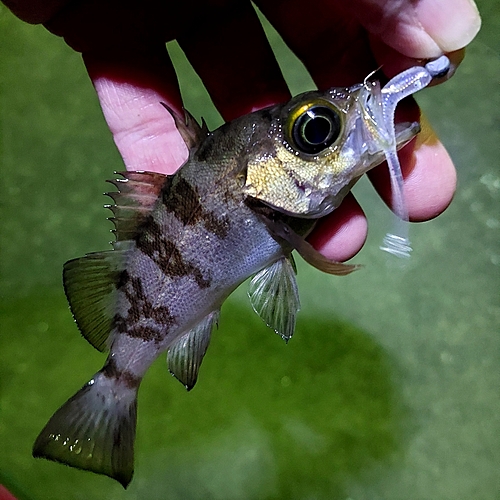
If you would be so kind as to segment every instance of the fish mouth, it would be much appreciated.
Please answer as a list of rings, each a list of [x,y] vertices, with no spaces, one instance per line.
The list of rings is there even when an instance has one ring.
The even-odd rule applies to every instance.
[[[403,122],[395,124],[395,128],[396,146],[398,150],[402,148],[406,145],[421,131],[421,125],[417,122]]]
[[[356,174],[361,175],[383,162],[387,157],[389,152],[394,152],[401,149],[413,139],[421,130],[419,122],[406,122],[394,123],[394,116],[395,107],[394,102],[398,97],[384,95],[386,87],[382,88],[379,81],[370,82],[366,81],[359,87],[356,97],[356,124],[353,131],[357,136],[354,140],[357,144],[360,155],[360,160]]]
[[[395,124],[395,146],[398,151],[408,144],[421,130],[421,125],[417,122],[403,122]],[[386,151],[383,149],[379,149],[373,152],[367,151],[368,158],[363,163],[363,167],[359,174],[362,175],[380,164],[386,160]]]
[[[356,126],[349,140],[350,144],[358,148],[359,155],[358,160],[352,172],[352,177],[357,179],[387,159],[387,149],[384,148],[379,141],[372,141],[371,132],[364,121],[358,117],[358,123],[361,122],[360,126]],[[400,150],[410,142],[421,130],[419,122],[401,122],[394,125],[394,135],[395,149]]]

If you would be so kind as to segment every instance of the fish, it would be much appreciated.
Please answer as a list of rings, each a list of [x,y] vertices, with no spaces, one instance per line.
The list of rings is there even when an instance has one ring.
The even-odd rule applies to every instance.
[[[379,82],[369,80],[350,87],[303,93],[286,102],[242,116],[210,132],[204,122],[200,125],[187,111],[182,118],[166,106],[190,152],[187,161],[173,176],[144,171],[123,171],[111,182],[117,190],[110,193],[115,236],[112,250],[87,254],[64,264],[63,281],[70,308],[83,337],[97,350],[109,353],[102,369],[54,413],[34,442],[33,455],[114,478],[126,488],[133,477],[138,390],[142,379],[152,362],[166,351],[169,372],[189,390],[194,387],[224,300],[243,282],[251,277],[248,294],[253,308],[266,324],[286,341],[292,337],[300,305],[293,251],[314,267],[332,275],[347,275],[359,266],[333,261],[320,254],[306,239],[318,220],[334,211],[360,177],[387,158],[402,218],[405,213],[397,151],[419,132],[418,122],[394,124],[394,111],[399,100],[426,86],[432,79],[444,75],[450,64],[441,59],[403,71],[382,87]]]

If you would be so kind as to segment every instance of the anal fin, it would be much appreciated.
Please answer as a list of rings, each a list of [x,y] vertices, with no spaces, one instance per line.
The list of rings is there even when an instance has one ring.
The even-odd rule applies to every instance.
[[[267,326],[271,328],[287,342],[292,336],[294,332],[297,312],[300,308],[300,303],[294,265],[291,254],[289,257],[284,257],[263,269],[254,276],[250,282],[248,294],[254,311],[263,319]]]
[[[189,390],[193,388],[197,380],[199,369],[209,344],[213,325],[217,324],[219,316],[219,310],[212,312],[203,318],[204,319],[192,329],[184,334],[171,345],[167,353],[168,366],[170,373],[175,377]]]

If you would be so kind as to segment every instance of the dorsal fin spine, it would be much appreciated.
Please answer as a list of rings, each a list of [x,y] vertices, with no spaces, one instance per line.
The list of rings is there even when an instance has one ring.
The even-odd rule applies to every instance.
[[[152,210],[164,185],[169,177],[159,173],[140,171],[127,171],[123,172],[115,172],[123,177],[106,181],[115,186],[119,190],[105,193],[108,196],[115,202],[104,206],[113,212],[113,216],[108,218],[115,225],[115,229],[114,233],[117,241],[133,239],[139,226],[144,219]]]
[[[173,119],[177,129],[189,150],[197,147],[200,143],[209,133],[207,126],[203,118],[201,127],[196,120],[187,109],[183,108],[184,114],[184,120],[169,106],[165,102],[159,103],[169,112]]]

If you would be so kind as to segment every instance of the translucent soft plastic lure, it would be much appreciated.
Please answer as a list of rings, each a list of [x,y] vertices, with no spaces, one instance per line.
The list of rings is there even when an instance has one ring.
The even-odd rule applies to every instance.
[[[397,218],[392,232],[385,235],[381,249],[399,257],[409,257],[412,250],[408,235],[408,212],[403,193],[403,178],[397,152],[397,145],[394,118],[397,104],[403,99],[426,87],[434,78],[443,77],[450,70],[450,60],[445,56],[441,56],[422,67],[418,66],[410,68],[394,77],[381,89],[378,81],[374,82],[365,81],[365,86],[368,92],[366,99],[362,104],[365,123],[373,124],[369,129],[370,137],[368,142],[372,142],[374,149],[383,149],[391,176],[392,200],[392,206]]]

